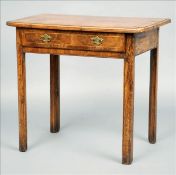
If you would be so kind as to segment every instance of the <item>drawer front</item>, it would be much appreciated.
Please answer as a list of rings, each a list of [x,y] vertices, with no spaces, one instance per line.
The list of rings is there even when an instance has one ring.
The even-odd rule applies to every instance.
[[[88,50],[97,51],[105,51],[124,52],[125,50],[125,34],[98,33],[82,32],[71,32],[63,31],[43,30],[38,30],[24,29],[22,32],[22,44],[23,46],[34,47],[57,48],[64,49]]]

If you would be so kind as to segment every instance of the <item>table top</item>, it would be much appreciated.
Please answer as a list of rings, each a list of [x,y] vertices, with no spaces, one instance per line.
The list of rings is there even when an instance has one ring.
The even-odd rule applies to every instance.
[[[93,16],[84,16],[72,15],[52,14],[39,14],[41,15],[32,16],[7,22],[7,25],[17,27],[31,28],[46,29],[66,30],[77,31],[85,31],[106,32],[131,33],[135,33],[144,32],[153,29],[158,28],[161,26],[171,22],[171,20],[170,19],[158,18],[150,18],[128,17],[115,17]]]

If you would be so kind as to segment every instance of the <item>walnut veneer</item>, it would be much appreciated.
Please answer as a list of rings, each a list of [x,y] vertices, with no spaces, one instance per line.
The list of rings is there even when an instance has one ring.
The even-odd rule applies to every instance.
[[[50,131],[54,133],[59,131],[60,127],[60,59],[59,55],[66,55],[89,56],[112,58],[124,60],[124,77],[123,106],[123,129],[122,152],[122,164],[131,164],[133,157],[133,124],[134,102],[135,56],[150,50],[150,83],[149,106],[149,126],[148,137],[150,143],[156,143],[157,92],[157,82],[158,62],[159,28],[165,24],[170,23],[170,19],[150,18],[138,18],[116,17],[104,17],[84,16],[68,15],[40,14],[42,15],[33,16],[12,21],[7,22],[7,25],[16,27],[17,64],[18,68],[18,97],[19,119],[19,150],[23,152],[27,150],[27,116],[26,93],[25,53],[35,53],[50,54],[50,113]]]

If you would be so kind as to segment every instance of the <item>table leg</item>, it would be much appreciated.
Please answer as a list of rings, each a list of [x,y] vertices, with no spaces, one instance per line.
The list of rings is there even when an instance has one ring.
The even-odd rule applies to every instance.
[[[25,152],[27,149],[27,113],[26,96],[26,77],[25,60],[25,53],[23,53],[22,48],[22,47],[20,44],[20,34],[18,30],[17,31],[17,61],[18,79],[18,104],[19,122],[19,149],[21,152]]]
[[[58,55],[50,55],[50,131],[51,133],[55,133],[59,131],[60,127],[60,59]]]
[[[149,124],[148,139],[150,143],[155,143],[156,141],[156,133],[157,115],[157,79],[158,61],[158,48],[154,48],[156,49],[152,49],[150,53],[150,84],[149,101]]]
[[[124,81],[123,100],[123,131],[122,150],[122,163],[125,164],[131,164],[133,159],[133,125],[134,105],[134,81],[135,67],[135,63],[134,44],[134,40],[133,35],[128,35],[127,40],[127,57],[128,58],[124,59]]]

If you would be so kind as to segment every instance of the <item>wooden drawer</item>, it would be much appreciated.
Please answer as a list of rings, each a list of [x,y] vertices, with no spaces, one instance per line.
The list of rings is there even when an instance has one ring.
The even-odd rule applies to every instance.
[[[70,32],[66,31],[50,30],[40,30],[34,29],[36,30],[27,29],[23,29],[22,32],[22,45],[25,46],[32,47],[51,48],[70,49],[75,50],[73,49],[80,50],[105,51],[122,52],[126,51],[125,50],[125,34],[107,33],[102,33],[82,32]]]

